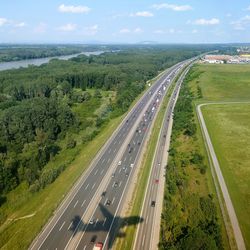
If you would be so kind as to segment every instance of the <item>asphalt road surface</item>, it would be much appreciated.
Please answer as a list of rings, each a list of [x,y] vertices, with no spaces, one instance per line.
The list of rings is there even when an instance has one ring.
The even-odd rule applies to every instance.
[[[112,240],[115,234],[119,235],[113,228],[123,220],[128,224],[138,223],[142,222],[143,218],[120,218],[117,214],[118,208],[122,205],[122,201],[128,185],[130,177],[137,166],[136,161],[142,149],[143,143],[158,107],[167,88],[171,81],[180,69],[187,61],[177,64],[164,73],[147,91],[128,114],[109,140],[95,158],[88,169],[75,185],[65,199],[61,206],[55,211],[54,215],[29,248],[31,249],[93,249],[94,243],[99,242],[104,243],[104,250],[112,247]]]
[[[153,250],[158,248],[157,247],[159,236],[159,230],[160,228],[156,226],[156,221],[161,219],[160,215],[162,210],[161,204],[158,204],[159,198],[164,196],[164,189],[162,189],[160,193],[159,187],[165,179],[163,175],[165,171],[167,171],[166,167],[165,156],[167,152],[166,143],[167,145],[167,140],[170,140],[170,136],[168,136],[168,133],[171,133],[172,118],[175,105],[181,85],[185,76],[188,71],[189,67],[182,74],[178,80],[170,99],[165,113],[164,118],[159,136],[158,142],[156,148],[149,178],[140,217],[145,220],[138,226],[135,239],[134,246],[133,245],[134,250],[141,249],[145,250],[149,249]]]

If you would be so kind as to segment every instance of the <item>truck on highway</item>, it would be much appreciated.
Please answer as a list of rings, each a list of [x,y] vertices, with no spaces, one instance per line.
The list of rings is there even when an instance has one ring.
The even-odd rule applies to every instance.
[[[93,250],[102,250],[103,247],[103,243],[99,242],[95,244],[93,248]]]

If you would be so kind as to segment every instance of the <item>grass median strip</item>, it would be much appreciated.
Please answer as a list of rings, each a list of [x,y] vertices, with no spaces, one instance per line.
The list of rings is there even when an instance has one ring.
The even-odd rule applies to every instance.
[[[146,150],[144,154],[142,163],[139,172],[137,180],[138,180],[135,188],[134,189],[133,197],[131,202],[132,206],[128,212],[131,217],[135,216],[135,218],[140,215],[143,201],[148,180],[153,159],[157,144],[159,134],[162,124],[169,99],[175,85],[176,84],[172,84],[168,92],[164,98],[163,102],[154,124],[154,128],[150,137]],[[137,225],[136,221],[133,226],[125,227],[124,230],[125,238],[119,238],[116,243],[116,250],[128,250],[132,249],[138,223]]]

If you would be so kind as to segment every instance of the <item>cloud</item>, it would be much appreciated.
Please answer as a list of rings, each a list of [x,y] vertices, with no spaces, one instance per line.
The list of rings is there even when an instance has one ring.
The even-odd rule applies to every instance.
[[[245,30],[246,28],[246,27],[250,26],[250,16],[248,15],[247,15],[243,17],[238,20],[234,21],[233,21],[230,23],[233,27],[233,29],[238,30]]]
[[[131,29],[124,28],[120,30],[119,33],[123,34],[132,32],[129,30]]]
[[[153,13],[152,13],[148,11],[140,11],[138,12],[137,12],[133,14],[131,14],[131,16],[146,17],[153,17],[154,16]]]
[[[77,25],[75,24],[70,23],[66,24],[62,26],[61,26],[57,29],[61,31],[70,32],[76,30]]]
[[[250,5],[244,10],[249,11],[250,11]]]
[[[158,34],[162,34],[166,33],[162,30],[158,29],[159,30],[154,30],[153,33]]]
[[[87,35],[91,36],[95,35],[98,31],[99,27],[96,23],[95,25],[87,27],[84,28],[84,34]]]
[[[0,27],[8,23],[8,20],[5,18],[0,18]]]
[[[131,30],[132,29],[124,28],[119,31],[119,33],[124,34],[130,33],[139,34],[143,32],[143,30],[139,27],[136,28]]]
[[[199,32],[195,29],[193,29],[191,33],[194,34],[198,33]]]
[[[62,4],[58,7],[58,9],[59,11],[65,13],[88,13],[91,9],[89,7],[80,5],[79,6],[67,5],[69,6]]]
[[[220,23],[220,20],[216,18],[206,19],[200,18],[202,19],[198,19],[193,22],[193,24],[198,25],[216,25]],[[188,23],[190,23],[189,21]]]
[[[189,5],[179,5],[164,3],[160,4],[155,4],[151,7],[157,10],[164,9],[169,9],[175,11],[188,11],[194,9]]]
[[[140,28],[138,27],[136,28],[135,28],[133,32],[136,33],[142,33],[144,31]]]
[[[34,32],[37,33],[45,33],[47,29],[47,24],[42,22],[41,22],[35,27]]]
[[[26,24],[25,22],[18,22],[20,23],[16,23],[14,26],[18,28],[21,28],[27,25]]]

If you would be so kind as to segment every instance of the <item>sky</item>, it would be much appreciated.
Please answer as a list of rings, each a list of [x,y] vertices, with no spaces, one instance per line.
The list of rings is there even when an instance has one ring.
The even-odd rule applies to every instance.
[[[168,0],[170,1],[142,0],[44,0],[40,1],[28,0],[0,0],[0,43],[135,43],[144,42],[173,43],[228,43],[237,42],[246,43],[250,42],[250,0]]]

